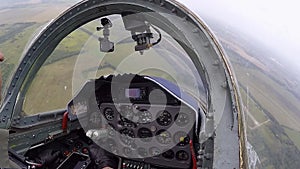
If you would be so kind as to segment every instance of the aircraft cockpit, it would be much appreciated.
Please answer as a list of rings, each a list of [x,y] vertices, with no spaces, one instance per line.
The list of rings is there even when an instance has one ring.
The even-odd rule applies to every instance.
[[[79,166],[88,166],[91,160],[87,157],[90,144],[93,142],[115,155],[118,168],[190,168],[196,164],[196,156],[195,151],[200,147],[199,143],[197,131],[201,125],[200,121],[199,111],[203,111],[197,105],[195,100],[187,94],[180,96],[179,88],[173,84],[161,78],[152,78],[147,76],[143,76],[128,74],[123,75],[110,76],[88,81],[79,92],[69,103],[67,107],[66,125],[79,122],[83,128],[70,135],[61,137],[64,132],[68,132],[69,128],[64,128],[61,132],[51,136],[53,140],[52,143],[47,144],[33,148],[24,155],[33,162],[39,152],[48,151],[55,152],[62,151],[63,156],[58,160],[63,162],[52,163],[50,168],[75,168]],[[82,159],[77,161],[74,159]]]
[[[245,146],[242,111],[240,104],[238,88],[229,62],[218,41],[203,21],[177,1],[122,1],[116,0],[102,1],[88,0],[77,3],[48,24],[34,36],[33,40],[29,43],[9,85],[1,111],[2,122],[1,126],[9,129],[8,144],[8,157],[13,164],[22,168],[71,169],[90,169],[102,167],[101,160],[96,157],[103,156],[95,148],[101,150],[113,164],[113,169],[164,169],[168,168],[181,169],[212,168],[236,168],[243,167],[246,154]]]

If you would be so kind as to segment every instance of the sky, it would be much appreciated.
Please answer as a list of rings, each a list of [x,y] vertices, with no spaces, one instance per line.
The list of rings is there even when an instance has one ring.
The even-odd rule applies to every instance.
[[[178,0],[183,3],[205,20],[205,16],[227,23],[230,27],[236,28],[242,32],[247,34],[262,42],[268,46],[271,50],[275,52],[285,60],[295,67],[298,67],[300,72],[300,54],[299,56],[300,48],[300,18],[299,20],[300,12],[299,8],[300,4],[300,1],[292,0],[225,0]]]

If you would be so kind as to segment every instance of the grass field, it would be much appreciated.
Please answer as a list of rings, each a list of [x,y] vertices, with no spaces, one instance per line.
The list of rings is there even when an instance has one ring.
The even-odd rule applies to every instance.
[[[258,70],[248,69],[242,66],[236,65],[235,64],[235,68],[239,70],[236,74],[240,77],[246,77],[244,78],[239,78],[240,83],[245,86],[248,86],[249,91],[251,95],[255,98],[256,102],[260,103],[263,107],[265,109],[273,115],[280,124],[287,126],[296,130],[300,131],[300,123],[298,123],[300,120],[298,113],[300,110],[299,100],[281,86],[276,83],[266,75],[262,73]],[[246,75],[248,72],[249,76]]]
[[[300,164],[298,160],[300,155],[299,146],[299,117],[298,113],[300,109],[299,100],[283,86],[268,75],[264,70],[257,67],[252,63],[245,59],[246,57],[241,58],[237,52],[228,49],[227,52],[230,57],[232,63],[236,74],[241,88],[240,89],[242,96],[242,100],[245,107],[248,107],[249,113],[245,112],[247,129],[247,136],[248,140],[253,146],[258,155],[260,161],[257,167],[260,168],[297,168]],[[247,87],[248,89],[248,97],[247,94]],[[245,50],[241,48],[238,50]],[[286,125],[287,127],[282,127]]]
[[[286,127],[284,127],[285,131],[287,134],[293,141],[300,151],[300,132],[294,130]]]
[[[43,23],[47,22],[56,17],[65,10],[72,5],[73,5],[75,0],[66,1],[62,1],[52,0],[47,2],[31,4],[30,3],[21,5],[10,6],[10,5],[1,9],[0,10],[0,19],[1,23],[0,24],[10,24],[26,22],[34,22]],[[11,1],[13,5],[13,2]]]
[[[23,110],[26,115],[35,114],[39,112],[44,112],[52,110],[60,109],[65,108],[67,103],[72,97],[72,83],[71,79],[73,71],[73,66],[75,62],[76,57],[70,57],[61,60],[57,62],[43,66],[43,67],[36,76],[27,93],[25,101],[23,106]]]
[[[2,89],[2,97],[3,95],[5,90],[3,90],[7,88],[9,82],[9,78],[11,77],[16,65],[19,61],[21,57],[22,53],[28,42],[27,40],[29,40],[32,36],[36,29],[40,27],[41,24],[37,23],[18,23],[14,24],[8,24],[4,26],[0,27],[0,32],[6,33],[1,36],[0,37],[0,50],[5,56],[5,61],[1,64],[0,68],[1,68],[3,84]],[[23,29],[16,29],[16,27],[21,28]]]
[[[111,31],[111,38],[116,40],[114,53],[104,53],[99,51],[99,42],[96,36],[102,36],[102,32],[95,32],[95,27],[99,24],[96,20],[78,29],[63,39],[51,55],[46,61],[44,65],[38,73],[31,85],[26,95],[23,112],[26,116],[56,109],[64,108],[69,100],[72,98],[72,94],[76,93],[77,89],[80,89],[85,82],[90,79],[95,79],[108,74],[117,74],[130,73],[162,77],[171,81],[179,83],[187,89],[191,91],[195,90],[195,84],[185,80],[190,76],[189,67],[176,58],[177,56],[171,53],[165,53],[159,48],[155,48],[145,51],[143,55],[138,52],[134,51],[135,42],[117,43],[130,33],[124,29],[119,30],[118,27],[124,23],[120,22],[113,23],[117,29]],[[102,66],[104,65],[110,65],[110,67]],[[185,68],[179,68],[185,65]],[[169,62],[171,58],[173,62]]]

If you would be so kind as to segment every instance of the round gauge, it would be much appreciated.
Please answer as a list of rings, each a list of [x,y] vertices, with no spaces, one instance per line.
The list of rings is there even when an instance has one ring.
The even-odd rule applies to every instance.
[[[134,136],[135,138],[134,133],[132,129],[128,129],[127,128],[120,130],[120,138],[123,143],[127,145],[131,145],[134,141],[133,137],[134,139]]]
[[[78,141],[78,142],[75,143],[74,148],[76,148],[78,150],[82,148],[83,147],[83,143],[82,143]]]
[[[170,150],[165,151],[162,155],[164,158],[169,159],[173,159],[175,155],[174,151],[170,149]]]
[[[148,154],[146,149],[142,147],[139,147],[137,151],[138,151],[138,154],[142,157],[146,157]]]
[[[147,142],[151,141],[153,135],[150,129],[146,128],[141,128],[139,129],[137,134],[139,138],[141,138],[142,141]]]
[[[141,123],[150,123],[152,120],[152,115],[149,111],[145,110],[142,110],[138,112],[137,111],[139,118],[138,122]]]
[[[137,124],[126,118],[122,116],[120,117],[120,121],[118,121],[119,125],[124,126],[122,127],[136,128],[137,126]]]
[[[130,156],[132,153],[132,149],[128,147],[124,147],[123,150],[124,155],[126,156]]]
[[[134,142],[133,141],[130,145],[130,147],[132,150],[136,150],[137,148],[137,144]]]
[[[103,143],[104,146],[106,150],[115,154],[118,154],[117,144],[116,143],[113,139],[110,138],[108,139],[104,142]]]
[[[189,156],[187,152],[183,150],[181,150],[177,152],[176,155],[176,159],[180,161],[185,161],[189,159]]]
[[[174,143],[175,143],[180,146],[184,146],[189,144],[190,139],[187,133],[183,131],[179,131],[175,133],[173,139]]]
[[[114,112],[112,109],[113,108],[106,108],[104,111],[104,115],[105,117],[108,121],[112,121],[114,118],[115,117]]]
[[[156,135],[157,135],[156,137],[158,142],[162,144],[170,144],[172,140],[172,138],[170,132],[169,132],[165,130],[161,130],[159,131],[158,131]]]
[[[175,120],[175,122],[177,125],[182,127],[186,125],[190,122],[189,116],[185,113],[180,112],[180,113],[176,115]]]
[[[167,111],[163,111],[161,112],[160,112],[156,120],[159,125],[164,126],[169,126],[167,125],[171,124],[172,120],[172,115]]]
[[[161,150],[159,148],[155,147],[151,147],[149,150],[149,152],[152,157],[157,156],[161,154]]]
[[[132,108],[131,106],[122,106],[121,109],[120,113],[121,115],[122,116],[127,119],[129,120],[133,120],[133,115],[134,117],[133,113]]]

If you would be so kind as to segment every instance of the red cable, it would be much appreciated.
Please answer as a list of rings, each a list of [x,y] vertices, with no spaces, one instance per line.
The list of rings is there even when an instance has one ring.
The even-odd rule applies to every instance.
[[[193,145],[193,141],[191,139],[189,143],[191,152],[193,165],[192,168],[193,169],[197,169],[197,162],[195,153]]]
[[[67,131],[68,123],[68,112],[65,112],[63,116],[62,123],[62,129],[65,133]]]

